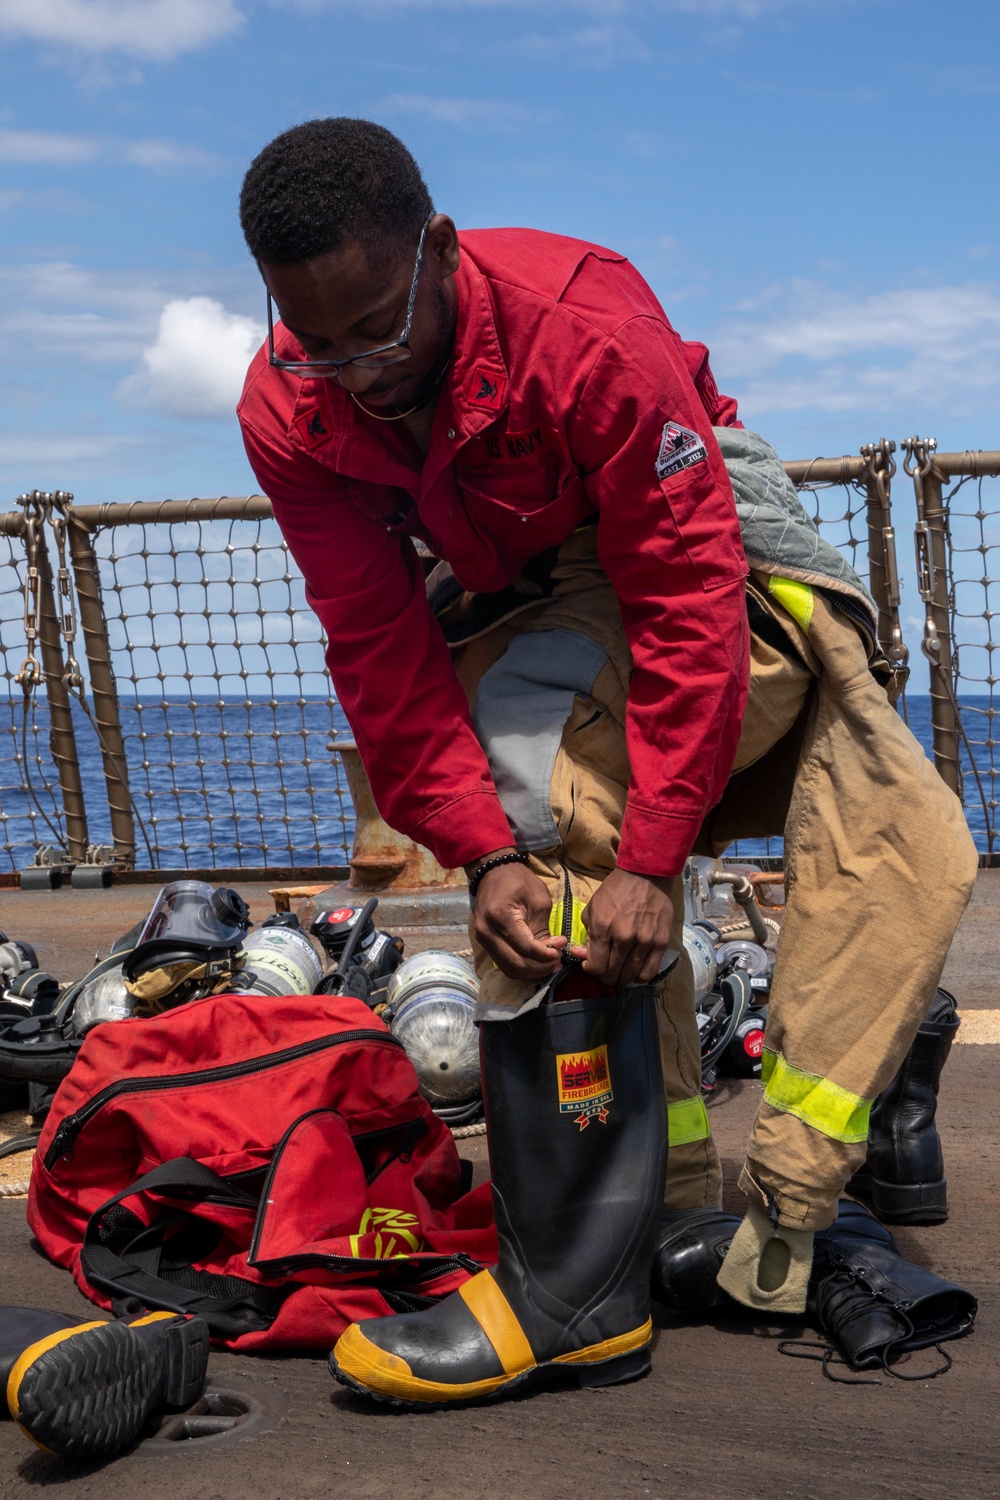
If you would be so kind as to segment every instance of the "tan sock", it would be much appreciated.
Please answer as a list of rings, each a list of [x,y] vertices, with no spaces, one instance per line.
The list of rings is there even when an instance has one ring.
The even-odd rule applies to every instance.
[[[750,1203],[746,1216],[735,1235],[717,1276],[719,1286],[741,1304],[754,1309],[779,1313],[800,1313],[806,1310],[808,1285],[812,1266],[814,1231],[773,1226],[767,1213],[759,1206]]]

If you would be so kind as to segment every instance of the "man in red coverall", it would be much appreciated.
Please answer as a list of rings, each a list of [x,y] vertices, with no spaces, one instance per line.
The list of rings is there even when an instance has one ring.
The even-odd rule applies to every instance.
[[[779,615],[785,643],[752,642],[758,711],[741,731],[749,674],[747,571],[729,477],[712,430],[738,427],[735,403],[718,394],[703,346],[681,342],[645,282],[620,254],[529,229],[458,232],[433,206],[414,160],[391,133],[364,121],[316,120],[277,137],[250,166],[241,195],[241,226],[280,318],[250,369],[239,411],[247,452],[326,629],[330,672],[385,820],[469,875],[481,995],[481,1046],[500,1261],[432,1309],[351,1327],[330,1357],[337,1378],[380,1399],[416,1405],[487,1398],[558,1371],[591,1385],[631,1378],[649,1366],[648,1273],[663,1185],[664,1075],[672,1141],[668,1206],[692,1209],[719,1203],[719,1170],[699,1093],[700,1060],[687,958],[661,979],[665,950],[681,948],[680,872],[708,813],[720,803],[734,765],[752,765],[800,724],[818,658],[853,682],[868,669],[860,637],[817,596],[813,636],[761,593],[756,608]],[[743,1240],[729,1289],[751,1303],[765,1294],[756,1267],[772,1233],[785,1239],[775,1263],[800,1265],[791,1308],[803,1306],[811,1253],[810,1174],[815,1158],[821,1228],[851,1166],[790,1107],[766,1123],[776,1185]],[[442,561],[430,602],[412,537]]]

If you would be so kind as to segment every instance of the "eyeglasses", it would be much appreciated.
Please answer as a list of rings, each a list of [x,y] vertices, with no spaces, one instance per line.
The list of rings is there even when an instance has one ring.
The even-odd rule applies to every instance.
[[[337,378],[342,367],[353,365],[363,368],[378,368],[402,362],[411,356],[409,342],[424,245],[432,214],[423,226],[418,243],[403,332],[399,338],[358,355],[344,359],[291,361],[278,358],[275,353],[271,293],[267,292],[267,317],[269,365],[303,377],[322,378]]]

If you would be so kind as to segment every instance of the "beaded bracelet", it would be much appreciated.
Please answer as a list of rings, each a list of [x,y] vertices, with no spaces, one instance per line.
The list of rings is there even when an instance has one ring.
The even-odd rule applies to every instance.
[[[474,901],[477,890],[484,876],[492,870],[502,866],[514,863],[528,864],[528,854],[521,852],[511,852],[487,860],[478,867],[470,878],[468,887],[470,904]]]

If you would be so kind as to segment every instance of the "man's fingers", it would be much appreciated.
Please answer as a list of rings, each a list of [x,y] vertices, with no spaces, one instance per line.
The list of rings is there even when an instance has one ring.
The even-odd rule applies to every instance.
[[[515,952],[527,960],[542,962],[548,961],[565,946],[565,938],[551,936],[546,928],[535,928],[520,907],[506,907],[488,914],[487,921],[493,932]]]
[[[542,952],[548,955],[543,961],[525,957],[507,942],[495,934],[491,934],[488,940],[481,940],[502,973],[513,979],[529,981],[542,980],[550,976],[559,968],[559,956],[557,950],[543,948]]]
[[[595,932],[588,931],[588,941],[585,951],[586,955],[583,965],[584,970],[600,978],[606,977],[610,960],[610,943],[607,937],[601,931]]]
[[[565,938],[551,936],[544,930],[534,931],[521,908],[504,906],[495,910],[487,910],[477,914],[476,935],[502,972],[512,978],[527,980],[543,979],[553,973],[559,965],[562,951],[566,944]]]
[[[618,982],[624,985],[647,981],[654,977],[658,967],[657,952],[649,945],[642,947],[636,943],[626,955]]]

